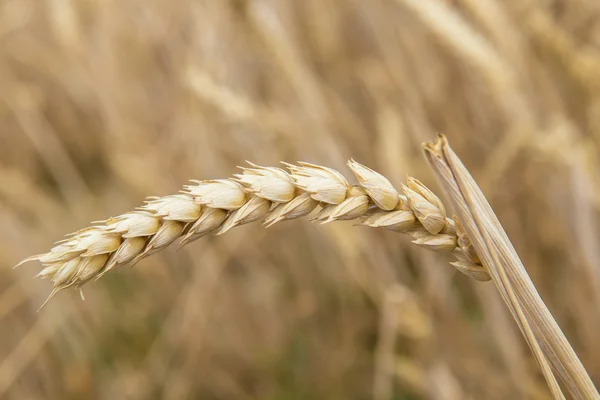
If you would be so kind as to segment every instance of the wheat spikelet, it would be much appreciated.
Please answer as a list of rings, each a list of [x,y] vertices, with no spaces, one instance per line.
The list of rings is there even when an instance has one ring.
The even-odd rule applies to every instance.
[[[92,226],[71,234],[48,252],[27,258],[16,266],[37,259],[44,267],[37,276],[50,279],[55,287],[45,304],[58,292],[70,287],[79,287],[116,268],[137,263],[141,259],[168,246],[179,238],[184,245],[210,233],[220,235],[237,226],[262,219],[267,227],[279,222],[303,217],[320,208],[313,221],[324,223],[362,218],[361,225],[411,234],[415,244],[438,252],[452,252],[458,259],[452,264],[460,271],[478,280],[486,281],[490,279],[460,225],[453,219],[447,217],[445,207],[436,195],[415,178],[409,178],[403,189],[403,194],[399,193],[385,177],[351,159],[348,164],[358,181],[358,185],[350,185],[344,176],[335,170],[317,165],[301,162],[297,165],[285,164],[289,171],[273,167],[264,167],[248,162],[249,167],[240,167],[242,172],[229,179],[194,181],[179,194],[148,198],[143,206],[131,212],[103,221],[98,221]]]

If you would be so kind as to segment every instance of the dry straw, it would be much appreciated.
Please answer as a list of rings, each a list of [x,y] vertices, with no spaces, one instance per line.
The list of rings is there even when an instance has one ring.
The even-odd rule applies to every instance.
[[[351,186],[344,176],[333,169],[308,163],[286,164],[287,169],[261,166],[251,163],[232,178],[192,182],[180,194],[149,198],[143,206],[131,212],[96,223],[92,226],[69,235],[48,252],[25,259],[19,265],[36,259],[45,267],[37,276],[52,280],[54,288],[44,305],[58,292],[71,287],[78,288],[116,268],[137,263],[143,258],[168,246],[179,238],[182,246],[208,234],[220,235],[237,226],[260,220],[268,227],[280,222],[306,216],[318,209],[311,221],[324,224],[339,220],[360,220],[360,225],[390,230],[411,235],[415,244],[434,251],[453,253],[457,260],[451,263],[460,271],[479,281],[493,280],[540,364],[545,377],[555,398],[564,398],[550,366],[556,370],[574,397],[584,399],[598,398],[598,394],[585,370],[535,289],[511,244],[480,190],[441,135],[437,141],[425,147],[427,157],[451,199],[458,216],[448,217],[446,208],[439,198],[417,179],[409,177],[401,192],[397,191],[387,179],[371,169],[351,159],[348,164],[359,183]]]
[[[436,173],[463,225],[464,229],[491,278],[522,332],[540,365],[554,398],[560,399],[565,398],[551,368],[557,372],[573,397],[579,399],[596,399],[600,397],[589,376],[553,317],[537,292],[520,259],[485,197],[463,164],[451,148],[443,134],[436,141],[425,145],[426,158]]]

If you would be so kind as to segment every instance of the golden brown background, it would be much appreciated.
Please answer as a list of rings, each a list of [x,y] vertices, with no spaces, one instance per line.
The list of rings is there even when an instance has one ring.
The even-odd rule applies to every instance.
[[[382,173],[398,186],[410,173],[440,192],[420,153],[420,143],[444,131],[492,203],[539,290],[596,383],[600,383],[600,243],[596,226],[600,204],[600,3],[594,0],[81,0],[0,0],[0,399],[376,399],[545,399],[550,397],[540,372],[491,284],[476,283],[449,266],[450,257],[415,248],[405,236],[339,223],[319,227],[301,219],[264,230],[257,224],[243,226],[219,238],[205,238],[177,252],[175,247],[85,287],[86,302],[74,291],[59,294],[41,313],[35,313],[51,289],[47,282],[32,279],[40,267],[32,264],[14,271],[10,268],[27,255],[43,252],[66,233],[140,205],[145,196],[173,194],[188,180],[227,177],[246,159],[265,165],[302,159],[346,171],[344,163],[350,156]]]

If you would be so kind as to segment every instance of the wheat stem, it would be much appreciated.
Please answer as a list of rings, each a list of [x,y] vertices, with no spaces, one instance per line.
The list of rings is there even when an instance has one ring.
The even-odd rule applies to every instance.
[[[560,376],[573,397],[577,399],[600,399],[600,395],[575,352],[538,293],[519,257],[485,197],[463,164],[450,147],[445,137],[441,134],[436,141],[425,145],[426,158],[436,173],[438,178],[460,218],[477,253],[481,258],[488,272],[530,347],[539,364],[555,399],[565,399],[551,368]]]

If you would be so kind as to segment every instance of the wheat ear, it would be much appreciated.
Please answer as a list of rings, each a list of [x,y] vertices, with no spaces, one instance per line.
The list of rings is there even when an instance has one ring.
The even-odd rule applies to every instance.
[[[322,223],[362,218],[360,225],[386,229],[412,235],[414,244],[436,251],[453,252],[457,259],[452,264],[462,272],[478,280],[484,281],[491,279],[458,221],[447,217],[444,205],[436,195],[416,179],[409,177],[401,195],[384,176],[351,159],[348,164],[358,181],[358,185],[350,185],[341,173],[329,168],[302,162],[297,165],[286,164],[288,171],[280,168],[264,167],[248,162],[249,167],[240,167],[241,172],[228,179],[194,181],[178,194],[161,197],[148,198],[145,205],[131,212],[96,223],[92,226],[69,235],[48,252],[27,258],[16,266],[37,259],[44,267],[37,276],[50,279],[55,287],[44,305],[58,292],[70,287],[80,287],[114,269],[126,265],[133,265],[143,258],[166,247],[179,238],[183,245],[210,233],[222,234],[237,226],[262,219],[267,227],[279,222],[305,216],[320,208],[312,220]]]

